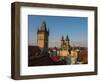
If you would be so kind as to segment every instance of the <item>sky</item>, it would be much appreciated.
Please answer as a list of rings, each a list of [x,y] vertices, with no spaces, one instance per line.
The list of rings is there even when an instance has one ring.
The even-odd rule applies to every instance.
[[[62,34],[64,37],[65,39],[68,34],[70,41],[70,42],[72,46],[78,46],[87,47],[88,31],[88,18],[86,17],[73,17],[67,16],[69,17],[65,16],[66,17],[62,16],[44,16],[32,15],[28,15],[28,45],[37,45],[37,30],[42,22],[45,21],[47,26],[48,29],[49,27],[49,47],[55,47],[53,46],[59,47],[60,45]]]

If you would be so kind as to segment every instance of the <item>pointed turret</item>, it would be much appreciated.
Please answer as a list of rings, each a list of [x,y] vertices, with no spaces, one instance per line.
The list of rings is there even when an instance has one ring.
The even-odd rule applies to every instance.
[[[62,38],[61,41],[64,41],[64,36],[62,34]]]
[[[68,35],[66,37],[66,41],[70,41]]]
[[[37,33],[40,31],[38,27]]]
[[[39,30],[43,31],[47,31],[47,29],[46,22],[44,20],[40,25]]]
[[[66,39],[66,44],[67,50],[70,50],[70,40],[67,34]]]

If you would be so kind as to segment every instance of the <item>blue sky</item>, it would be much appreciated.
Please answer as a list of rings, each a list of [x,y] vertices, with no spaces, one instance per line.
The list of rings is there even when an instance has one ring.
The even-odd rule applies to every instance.
[[[45,21],[47,25],[47,29],[48,27],[50,31],[49,40],[49,46],[51,47],[55,46],[59,46],[62,35],[65,37],[68,35],[70,39],[72,47],[73,46],[85,46],[85,47],[87,46],[88,30],[87,31],[88,27],[87,28],[88,24],[88,18],[86,17],[71,17],[67,16],[69,17],[59,16],[41,16],[33,15],[29,15],[28,18],[28,44],[31,45],[37,45],[37,30],[39,26],[42,22],[43,21]]]

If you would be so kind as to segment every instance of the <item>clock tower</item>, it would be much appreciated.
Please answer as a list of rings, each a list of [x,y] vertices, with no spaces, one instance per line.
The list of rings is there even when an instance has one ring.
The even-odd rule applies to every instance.
[[[44,20],[40,25],[37,32],[37,44],[40,49],[48,49],[48,42],[49,30],[47,28],[46,22]]]

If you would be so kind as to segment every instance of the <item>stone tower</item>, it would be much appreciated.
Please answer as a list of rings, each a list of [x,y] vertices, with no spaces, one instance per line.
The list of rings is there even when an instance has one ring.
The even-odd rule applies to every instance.
[[[66,44],[63,36],[62,35],[61,44],[61,49],[66,50]]]
[[[40,25],[37,32],[37,44],[40,49],[48,49],[48,40],[49,34],[49,30],[47,30],[46,22],[44,20]]]
[[[68,51],[70,48],[70,40],[67,34],[66,39],[66,47]]]

